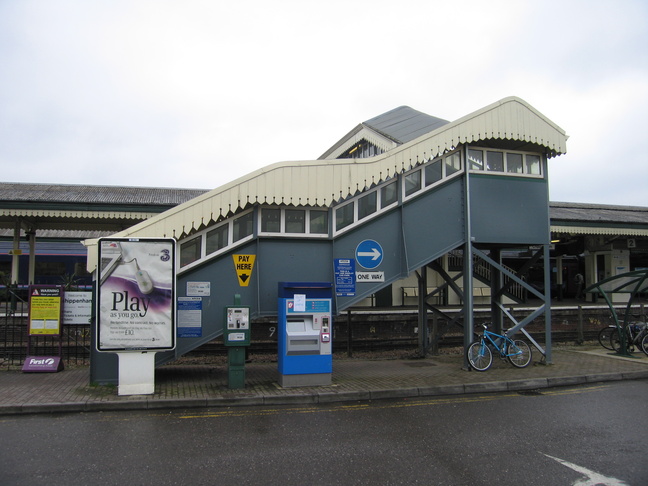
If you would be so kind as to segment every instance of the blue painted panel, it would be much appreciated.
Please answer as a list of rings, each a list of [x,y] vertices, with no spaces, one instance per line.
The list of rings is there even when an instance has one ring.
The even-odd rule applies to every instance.
[[[415,199],[405,203],[403,207],[403,232],[407,267],[408,273],[423,266],[462,244],[465,239],[464,222],[465,218],[464,191],[464,177],[459,177],[442,186],[434,189]]]
[[[533,179],[501,176],[471,175],[470,183],[472,236],[476,243],[519,244],[548,244],[550,239],[549,222],[549,204],[547,182],[543,179]]]

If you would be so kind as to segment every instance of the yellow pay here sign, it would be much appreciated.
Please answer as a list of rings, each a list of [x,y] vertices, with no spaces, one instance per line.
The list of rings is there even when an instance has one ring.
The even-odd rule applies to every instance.
[[[242,287],[247,287],[249,283],[253,269],[255,261],[256,255],[248,255],[234,254],[233,257],[234,264],[239,284]]]

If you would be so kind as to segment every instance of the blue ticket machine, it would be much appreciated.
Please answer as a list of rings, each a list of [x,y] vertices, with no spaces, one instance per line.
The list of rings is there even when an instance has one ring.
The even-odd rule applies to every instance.
[[[283,387],[331,385],[332,368],[332,283],[279,282],[278,315],[278,354],[279,384]]]

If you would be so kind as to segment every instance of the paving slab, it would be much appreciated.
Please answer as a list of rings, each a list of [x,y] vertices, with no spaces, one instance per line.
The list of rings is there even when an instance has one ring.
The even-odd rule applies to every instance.
[[[0,370],[0,415],[44,413],[59,413],[186,408],[330,403],[335,402],[486,393],[504,391],[529,390],[560,386],[570,386],[605,381],[648,379],[648,356],[638,353],[632,358],[618,356],[602,348],[588,347],[572,347],[553,350],[552,364],[541,364],[538,356],[534,356],[534,363],[526,368],[515,368],[505,361],[495,360],[491,369],[484,372],[463,370],[463,356],[448,354],[419,359],[334,359],[332,385],[283,388],[278,384],[277,364],[270,362],[251,363],[246,366],[246,387],[239,389],[228,389],[226,365],[169,364],[156,369],[155,390],[151,395],[119,396],[117,386],[90,385],[89,367],[69,367],[58,373],[24,373],[20,371]]]

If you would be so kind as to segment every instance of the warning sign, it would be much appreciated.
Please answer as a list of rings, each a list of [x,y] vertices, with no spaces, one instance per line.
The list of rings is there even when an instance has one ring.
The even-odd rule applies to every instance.
[[[235,254],[233,257],[234,264],[238,280],[241,287],[247,287],[251,278],[252,273],[255,261],[256,255],[246,255]]]
[[[63,291],[61,286],[30,286],[29,305],[29,335],[60,335],[61,331],[61,323],[62,299]]]

